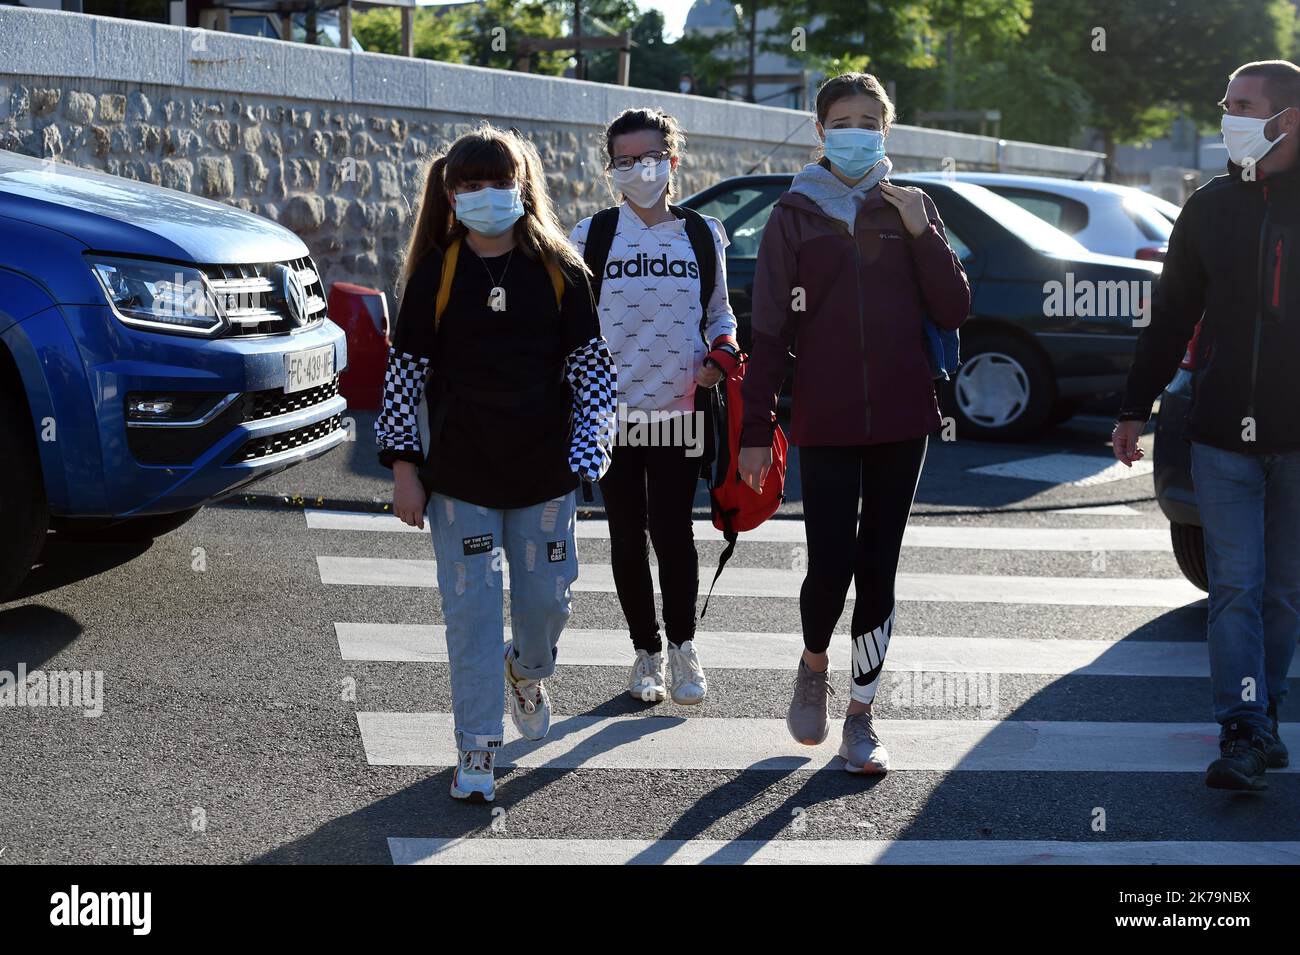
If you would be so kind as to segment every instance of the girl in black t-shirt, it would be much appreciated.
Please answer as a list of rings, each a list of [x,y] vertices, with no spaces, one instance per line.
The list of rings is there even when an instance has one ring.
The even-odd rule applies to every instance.
[[[574,492],[579,480],[596,482],[609,467],[615,409],[615,367],[596,317],[586,268],[556,221],[535,148],[520,136],[485,125],[461,137],[431,165],[406,258],[404,288],[385,379],[384,404],[375,426],[381,462],[394,470],[394,511],[404,522],[422,528],[429,517],[444,613],[459,758],[450,789],[454,798],[494,799],[493,758],[503,739],[501,684],[504,675],[514,724],[524,738],[543,739],[550,726],[550,705],[542,680],[553,673],[556,644],[570,612],[570,586],[577,575]],[[503,649],[503,563],[508,563],[513,639]],[[420,426],[422,398],[427,410],[427,427]]]

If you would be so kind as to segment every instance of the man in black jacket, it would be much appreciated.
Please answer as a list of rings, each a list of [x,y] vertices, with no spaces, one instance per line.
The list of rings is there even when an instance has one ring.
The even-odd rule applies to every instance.
[[[1286,694],[1288,669],[1300,635],[1300,248],[1300,67],[1284,60],[1245,64],[1232,74],[1224,101],[1223,135],[1230,157],[1228,171],[1192,194],[1175,224],[1149,321],[1139,338],[1113,440],[1115,457],[1129,465],[1144,455],[1138,444],[1155,399],[1172,377],[1199,321],[1201,325],[1187,429],[1198,510],[1203,524],[1210,589],[1208,635],[1215,718],[1221,725],[1220,757],[1207,769],[1207,786],[1230,789],[1264,789],[1264,768],[1286,767],[1289,755],[1278,734],[1278,705]]]

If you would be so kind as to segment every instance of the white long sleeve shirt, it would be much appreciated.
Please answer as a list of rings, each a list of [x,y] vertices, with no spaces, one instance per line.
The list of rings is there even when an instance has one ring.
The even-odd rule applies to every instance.
[[[736,320],[728,300],[724,250],[730,242],[719,219],[704,216],[714,236],[717,265],[714,287],[707,307],[707,320],[701,335],[700,272],[682,220],[675,218],[649,227],[623,202],[604,273],[598,311],[602,332],[618,367],[619,402],[637,410],[690,411],[694,408],[695,376],[714,341],[723,336],[736,336]],[[573,229],[569,241],[583,253],[592,219],[586,217]]]

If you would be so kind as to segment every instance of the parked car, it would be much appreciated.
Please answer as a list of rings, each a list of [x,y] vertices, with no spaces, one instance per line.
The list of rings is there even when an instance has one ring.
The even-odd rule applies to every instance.
[[[969,172],[956,173],[954,178],[986,187],[1072,235],[1091,250],[1163,261],[1172,227],[1182,209],[1160,197],[1129,186],[1052,178]],[[1178,372],[1164,391],[1156,421],[1153,461],[1157,501],[1170,523],[1172,545],[1179,567],[1190,582],[1208,592],[1203,530],[1194,495],[1189,448],[1184,437],[1195,367],[1197,337],[1192,338]],[[943,175],[921,174],[913,177],[930,183]]]
[[[929,182],[950,178],[982,186],[1008,199],[1074,238],[1091,251],[1111,255],[1163,261],[1178,207],[1158,197],[1134,187],[1109,183],[1047,177],[976,172],[916,173],[913,178]]]
[[[1171,224],[1175,223],[1181,212],[1181,206],[1155,194],[1140,188],[1138,190],[1148,203]]]
[[[42,547],[49,525],[64,533],[149,538],[179,525],[202,506],[260,478],[324,453],[345,440],[337,373],[347,364],[345,336],[327,317],[322,282],[302,240],[274,222],[215,201],[79,168],[0,151],[0,462],[0,599],[25,576]]]
[[[980,186],[960,181],[938,181],[900,174],[891,181],[923,188],[933,199],[947,228],[949,240],[964,264],[972,286],[972,313],[962,332],[962,365],[951,382],[943,383],[939,394],[946,413],[954,416],[960,432],[971,437],[1002,440],[1024,439],[1072,415],[1083,400],[1122,390],[1137,334],[1131,313],[1093,317],[1071,314],[1048,315],[1046,283],[1058,282],[1063,290],[1119,282],[1141,295],[1160,272],[1160,263],[1097,254],[1012,202]],[[683,200],[682,204],[722,220],[732,244],[727,249],[728,290],[738,319],[741,344],[747,351],[755,264],[763,230],[775,202],[792,182],[789,173],[732,177]]]
[[[1196,367],[1200,327],[1199,323],[1179,369],[1161,396],[1153,446],[1153,472],[1157,502],[1170,524],[1172,545],[1177,562],[1185,577],[1203,591],[1209,589],[1204,547],[1204,536],[1192,482],[1190,448],[1184,436],[1192,395],[1193,377]]]

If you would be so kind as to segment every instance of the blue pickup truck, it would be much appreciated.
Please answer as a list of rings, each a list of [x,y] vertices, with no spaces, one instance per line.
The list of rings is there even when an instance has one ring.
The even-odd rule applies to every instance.
[[[266,218],[187,194],[0,149],[0,601],[13,591],[37,559],[49,529],[66,535],[148,539],[180,525],[202,506],[258,479],[324,453],[347,439],[338,377],[347,360],[344,333],[327,318],[324,284],[301,238]]]

